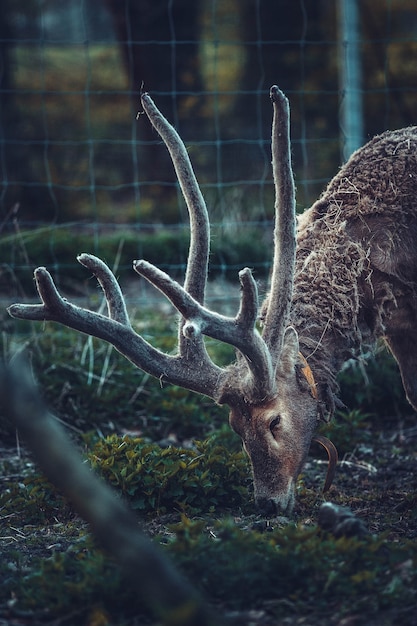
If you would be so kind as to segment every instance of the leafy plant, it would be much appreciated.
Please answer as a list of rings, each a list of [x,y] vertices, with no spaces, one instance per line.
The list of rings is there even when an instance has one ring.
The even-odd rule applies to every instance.
[[[143,609],[135,591],[134,585],[126,585],[116,565],[96,547],[90,537],[85,536],[69,546],[65,552],[54,552],[49,559],[36,559],[15,577],[9,575],[3,582],[0,597],[4,600],[13,595],[15,603],[29,615],[35,616],[41,621],[56,616],[66,615],[66,619],[74,620],[69,623],[92,624],[97,623],[103,626],[111,623],[111,614],[117,611],[119,620],[133,610],[137,613]],[[100,616],[100,621],[94,621]]]
[[[54,486],[41,475],[36,473],[32,473],[19,482],[11,482],[9,486],[3,490],[0,496],[0,510],[5,514],[22,517],[26,524],[43,524],[60,519],[65,519],[72,518],[74,515],[70,506],[66,500]]]
[[[365,413],[358,409],[354,409],[350,411],[338,411],[331,422],[320,427],[319,432],[328,436],[335,445],[341,455],[350,451],[358,444],[362,444],[371,441],[372,437],[370,429],[370,415]]]
[[[338,605],[338,611],[349,612],[354,604],[356,612],[363,610],[368,614],[392,604],[399,606],[402,602],[411,603],[416,601],[416,587],[411,581],[417,582],[417,571],[414,567],[409,570],[409,579],[402,578],[399,571],[405,553],[398,546],[387,544],[383,536],[361,539],[344,537],[337,539],[318,530],[298,528],[293,525],[272,529],[267,534],[237,527],[230,519],[217,522],[208,530],[202,521],[192,521],[183,517],[181,524],[174,526],[175,536],[168,544],[168,551],[191,579],[200,581],[206,593],[212,598],[226,602],[230,608],[256,607],[260,602],[275,603],[281,613],[287,603],[299,608],[312,606],[326,608]],[[410,542],[410,559],[416,559],[417,553],[415,544]]]
[[[181,522],[170,527],[170,532],[159,537],[162,546],[187,577],[215,603],[222,603],[223,610],[246,610],[265,605],[275,617],[294,614],[309,615],[312,605],[316,613],[336,612],[338,616],[351,614],[352,607],[367,620],[373,615],[385,610],[416,605],[417,571],[414,565],[417,555],[415,543],[410,542],[400,547],[385,541],[384,537],[346,538],[335,539],[315,528],[305,529],[290,525],[263,533],[247,528],[240,528],[229,518],[209,523],[203,519],[195,520],[182,516]],[[117,613],[119,624],[124,623],[123,616],[141,613],[143,609],[135,591],[134,581],[123,580],[114,564],[96,548],[90,538],[84,537],[63,553],[55,553],[48,559],[36,560],[26,572],[21,571],[17,577],[9,576],[2,586],[0,596],[4,600],[13,592],[19,608],[32,611],[39,617],[48,606],[48,616],[70,614],[80,623],[91,623],[88,616],[99,613],[111,623],[116,623],[112,617]],[[404,563],[404,550],[409,560]]]
[[[385,349],[380,349],[374,354],[365,355],[360,361],[351,361],[345,367],[339,377],[341,392],[341,398],[347,407],[358,410],[365,414],[381,417],[394,416],[413,412],[405,397],[398,366],[391,354]]]
[[[141,511],[163,513],[176,510],[192,512],[203,511],[228,510],[245,507],[249,499],[248,494],[250,475],[247,458],[242,451],[230,451],[214,434],[205,441],[196,442],[193,449],[176,448],[172,447],[164,448],[142,439],[112,435],[96,442],[89,451],[88,457],[92,465],[107,481],[128,498],[132,507]]]

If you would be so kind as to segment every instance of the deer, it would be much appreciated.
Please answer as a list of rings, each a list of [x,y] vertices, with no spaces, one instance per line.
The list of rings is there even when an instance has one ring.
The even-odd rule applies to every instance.
[[[338,452],[328,439],[315,434],[318,424],[331,418],[340,404],[337,376],[346,360],[358,357],[363,346],[374,346],[378,340],[384,341],[398,362],[407,399],[417,410],[417,380],[414,374],[417,361],[417,199],[417,126],[386,132],[370,140],[343,165],[316,202],[299,216],[297,225],[294,178],[291,157],[289,101],[275,84],[269,91],[272,104],[272,172],[275,194],[275,221],[273,237],[273,255],[268,296],[261,304],[258,285],[250,267],[239,271],[240,299],[235,317],[218,313],[204,306],[209,262],[210,228],[207,208],[184,144],[174,127],[165,119],[147,91],[141,93],[141,107],[168,149],[190,216],[190,244],[183,285],[146,260],[133,260],[133,270],[166,296],[179,314],[177,353],[168,355],[150,344],[132,327],[121,288],[111,269],[96,256],[82,252],[76,259],[98,279],[107,303],[107,315],[74,305],[59,293],[47,268],[39,267],[33,272],[41,304],[13,304],[7,310],[13,318],[56,322],[110,343],[136,366],[165,383],[181,386],[229,407],[229,423],[240,437],[251,464],[255,502],[263,515],[291,514],[294,508],[297,479],[305,464],[313,439],[325,447],[330,457],[325,489],[332,484]],[[236,359],[226,367],[217,365],[206,350],[205,336],[234,347]]]

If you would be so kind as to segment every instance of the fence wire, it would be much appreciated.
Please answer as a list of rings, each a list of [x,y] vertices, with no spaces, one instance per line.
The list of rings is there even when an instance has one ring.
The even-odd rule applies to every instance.
[[[311,204],[340,166],[344,141],[341,111],[347,88],[341,81],[343,58],[348,46],[355,42],[359,61],[363,140],[383,130],[415,123],[417,12],[412,1],[368,0],[358,3],[357,31],[349,34],[341,27],[342,1],[293,0],[241,2],[237,0],[147,0],[142,2],[91,0],[17,2],[1,0],[3,23],[0,30],[0,45],[2,57],[0,131],[1,210],[2,214],[0,250],[2,268],[1,289],[11,291],[10,276],[17,284],[36,264],[45,264],[45,248],[53,258],[53,269],[59,276],[70,268],[82,234],[92,253],[101,250],[106,236],[125,241],[129,234],[137,234],[137,256],[143,249],[142,235],[179,232],[187,226],[187,213],[165,149],[143,115],[137,119],[141,83],[183,137],[208,204],[216,239],[226,237],[227,247],[247,236],[253,248],[269,246],[273,215],[273,193],[270,164],[271,109],[268,94],[270,84],[279,84],[291,101],[293,161],[297,181],[299,210]],[[268,257],[259,259],[249,247],[241,246],[244,254],[233,261],[224,251],[216,262],[224,278],[229,268],[250,265],[267,274]],[[174,250],[163,266],[169,271],[184,267],[187,252]],[[120,267],[127,268],[132,260],[123,258]],[[40,244],[33,231],[41,232]]]

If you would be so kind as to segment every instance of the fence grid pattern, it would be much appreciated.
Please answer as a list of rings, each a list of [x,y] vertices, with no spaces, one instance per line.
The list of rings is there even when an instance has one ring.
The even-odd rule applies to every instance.
[[[97,0],[76,0],[72,3],[30,0],[23,9],[9,0],[1,0],[5,18],[0,34],[3,68],[1,83],[0,144],[1,265],[13,273],[38,261],[26,232],[41,227],[55,258],[56,269],[67,266],[54,239],[58,229],[89,235],[93,252],[98,250],[103,233],[153,233],[162,225],[165,231],[178,232],[187,227],[187,216],[166,151],[143,115],[137,118],[141,80],[185,141],[211,212],[216,237],[256,232],[261,246],[267,241],[273,217],[273,191],[270,167],[270,121],[269,85],[277,82],[291,101],[293,153],[300,209],[311,204],[340,165],[343,145],[343,104],[346,99],[346,85],[341,82],[343,58],[349,46],[355,41],[361,79],[360,99],[364,139],[384,130],[415,123],[415,75],[417,11],[411,1],[396,2],[372,0],[357,3],[358,17],[355,33],[344,28],[343,0],[335,3],[313,0],[241,3],[237,0],[214,1],[155,0],[138,3]],[[16,239],[24,231],[25,255]],[[173,266],[183,266],[185,257],[170,260]],[[253,258],[242,259],[251,266]]]

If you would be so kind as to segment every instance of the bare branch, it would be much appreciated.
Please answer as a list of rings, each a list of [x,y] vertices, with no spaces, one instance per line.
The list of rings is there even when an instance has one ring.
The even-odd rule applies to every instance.
[[[275,366],[278,361],[282,346],[283,338],[288,319],[292,295],[294,275],[296,243],[295,226],[295,189],[291,161],[290,133],[289,128],[289,105],[287,97],[274,85],[269,92],[273,106],[272,149],[272,160],[276,199],[275,208],[275,228],[274,235],[275,247],[271,286],[263,333],[263,337],[271,352],[272,359]]]
[[[166,626],[178,624],[179,615],[184,626],[212,626],[219,624],[219,618],[215,619],[194,589],[185,581],[159,549],[138,531],[138,521],[134,515],[110,489],[89,470],[68,440],[55,418],[49,414],[39,395],[27,361],[20,356],[11,368],[0,373],[0,396],[7,413],[20,430],[44,473],[71,501],[78,512],[90,525],[94,534],[101,544],[118,562],[129,582],[137,588],[143,601],[157,618],[161,619]]]

